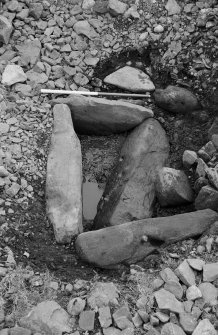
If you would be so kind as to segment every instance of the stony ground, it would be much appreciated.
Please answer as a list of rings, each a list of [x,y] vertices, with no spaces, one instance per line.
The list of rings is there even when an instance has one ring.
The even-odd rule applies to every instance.
[[[190,240],[173,246],[157,255],[153,255],[148,259],[140,264],[141,268],[130,270],[139,273],[140,280],[132,282],[128,269],[122,269],[118,272],[95,269],[79,262],[72,246],[59,246],[55,242],[52,230],[45,213],[45,185],[46,163],[52,125],[51,96],[39,95],[39,88],[45,88],[118,91],[112,87],[105,85],[102,81],[105,76],[119,67],[126,64],[133,65],[149,73],[156,87],[164,87],[168,84],[176,84],[192,89],[200,99],[204,110],[194,115],[172,115],[164,112],[154,106],[152,97],[141,103],[153,108],[157,119],[161,122],[169,137],[171,148],[170,162],[172,167],[179,168],[182,164],[182,154],[185,149],[198,150],[207,140],[207,132],[216,114],[218,98],[217,78],[218,70],[218,22],[218,5],[216,0],[198,1],[179,1],[166,10],[166,1],[153,0],[125,1],[130,9],[124,14],[117,16],[110,15],[106,9],[107,1],[76,0],[56,2],[44,1],[35,5],[30,1],[21,1],[11,0],[3,8],[3,13],[12,23],[14,28],[8,44],[2,43],[0,50],[0,73],[2,74],[7,64],[20,65],[26,74],[26,84],[19,83],[8,87],[2,84],[0,88],[0,109],[1,163],[7,171],[1,172],[0,185],[2,191],[0,202],[0,233],[2,276],[6,275],[4,265],[20,264],[24,267],[28,265],[34,270],[32,287],[40,296],[35,301],[39,301],[57,294],[59,301],[64,308],[68,299],[65,284],[74,284],[77,279],[112,281],[117,285],[128,302],[134,305],[141,291],[149,292],[149,284],[166,263],[173,269],[186,257],[197,255],[209,262],[216,261],[218,255],[216,234],[205,237],[198,241]],[[100,183],[104,184],[116,159],[116,155],[126,135],[100,139],[81,136],[83,156],[84,175],[91,175]],[[193,210],[189,207],[164,210],[157,207],[156,213],[163,216]],[[49,286],[52,281],[60,283],[57,289],[43,296],[45,283]],[[85,22],[83,27],[73,28],[76,22],[81,20]],[[45,276],[46,268],[54,275],[55,279]],[[30,45],[25,45],[27,38],[32,41]],[[13,309],[9,302],[8,313]]]

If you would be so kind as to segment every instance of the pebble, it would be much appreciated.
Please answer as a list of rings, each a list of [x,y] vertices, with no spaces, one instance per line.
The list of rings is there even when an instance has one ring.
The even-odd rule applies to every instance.
[[[162,33],[164,31],[164,27],[162,25],[158,25],[154,27],[154,32],[157,33]]]

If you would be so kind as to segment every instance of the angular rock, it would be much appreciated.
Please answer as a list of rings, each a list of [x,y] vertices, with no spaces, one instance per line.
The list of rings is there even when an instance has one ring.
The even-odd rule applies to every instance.
[[[12,327],[14,328],[10,328],[10,335],[30,335],[32,334],[31,330],[21,327]],[[5,335],[3,334],[5,333],[1,334],[1,332],[0,330],[0,335]],[[9,335],[9,333],[7,334]]]
[[[165,7],[168,12],[168,15],[172,15],[179,14],[181,12],[181,8],[176,1],[177,0],[168,0],[166,5]]]
[[[214,263],[206,264],[203,266],[203,281],[207,282],[211,282],[215,281],[218,277],[218,262]]]
[[[211,185],[217,190],[218,190],[218,173],[216,169],[214,168],[207,168],[206,170],[206,174],[209,180]]]
[[[71,299],[68,303],[67,310],[69,314],[73,316],[78,315],[84,310],[86,303],[87,302],[79,297],[78,297],[76,298]]]
[[[108,3],[108,7],[109,11],[112,16],[117,16],[121,14],[124,14],[127,9],[128,5],[118,0],[109,0]]]
[[[122,331],[114,327],[108,327],[110,328],[103,329],[103,334],[106,335],[121,335],[122,332],[120,332]]]
[[[155,88],[153,82],[151,81],[149,76],[142,71],[138,69],[128,66],[124,66],[126,67],[121,68],[104,78],[104,82],[107,84],[113,85],[118,87],[132,92],[141,93],[150,91],[154,91]]]
[[[111,304],[115,305],[119,304],[117,300],[119,296],[118,291],[116,287],[113,283],[105,283],[97,282],[87,299],[88,304],[92,309],[99,308],[107,306]]]
[[[176,299],[174,295],[164,289],[160,289],[160,290],[155,292],[154,295],[155,298],[158,305],[158,308],[161,310],[166,310],[175,313],[182,313],[184,312],[184,308],[182,303]]]
[[[17,65],[7,65],[2,75],[2,81],[1,81],[3,85],[11,86],[12,85],[19,82],[25,82],[27,79],[27,75],[26,75],[21,67]]]
[[[180,313],[179,316],[179,320],[180,324],[185,332],[188,334],[192,334],[198,323],[198,322],[194,316],[189,313]]]
[[[98,37],[98,33],[95,30],[89,23],[89,22],[85,20],[81,20],[76,22],[73,27],[74,31],[79,35],[84,35],[90,39],[91,40],[97,37]]]
[[[99,321],[102,328],[108,328],[112,323],[112,321],[110,309],[108,306],[104,306],[106,307],[100,307],[98,313],[99,311]]]
[[[0,42],[5,43],[3,44],[8,44],[10,39],[11,34],[13,30],[13,28],[11,22],[4,16],[0,15]]]
[[[208,132],[208,137],[211,141],[213,135],[218,135],[218,117],[216,117],[213,122]]]
[[[153,316],[155,316],[163,323],[164,323],[168,322],[170,317],[168,317],[170,316],[162,312],[157,312],[153,314],[155,315]]]
[[[80,234],[77,239],[75,244],[77,253],[85,261],[100,267],[105,267],[114,266],[120,263],[131,264],[143,259],[148,255],[155,250],[163,243],[169,244],[178,241],[192,237],[201,235],[205,231],[217,220],[218,214],[211,210],[205,210],[182,214],[169,217],[162,217],[149,219],[126,223],[116,226],[103,229],[96,231],[92,231]],[[147,237],[147,242],[144,237]]]
[[[155,199],[155,181],[157,172],[167,161],[169,148],[167,138],[165,133],[158,121],[151,118],[142,123],[140,126],[134,129],[125,141],[120,153],[120,158],[112,173],[107,184],[101,200],[98,205],[97,215],[94,220],[94,226],[96,229],[111,225],[118,225],[130,221],[151,217],[153,211],[153,207]]]
[[[189,287],[186,292],[186,296],[187,300],[195,300],[202,297],[202,294],[200,290],[197,286],[193,285]]]
[[[39,2],[34,2],[30,4],[29,11],[29,15],[33,17],[34,19],[39,20],[42,14],[43,10],[43,5]]]
[[[160,203],[163,207],[183,204],[188,203],[193,201],[193,192],[191,188],[190,184],[186,175],[183,171],[173,169],[168,167],[164,167],[157,173],[156,184],[156,190],[158,199]]]
[[[131,315],[128,307],[126,306],[124,306],[120,308],[114,313],[113,314],[113,319],[115,323],[115,325],[119,328],[123,330],[123,329],[130,328],[134,328],[134,327],[131,321]]]
[[[32,67],[35,65],[39,58],[41,49],[41,44],[39,40],[36,39],[32,41],[26,41],[24,44],[20,45],[16,45],[16,48],[19,52],[21,65],[26,67],[30,65]]]
[[[210,303],[216,301],[218,297],[218,290],[213,284],[206,282],[205,283],[201,283],[198,287],[202,294],[202,296],[204,300],[206,303]]]
[[[165,324],[162,328],[161,333],[161,335],[186,335],[184,331],[183,331],[181,327],[176,324],[170,322],[170,323]]]
[[[173,271],[169,268],[166,268],[162,270],[161,269],[160,274],[161,278],[165,281],[165,283],[169,281],[175,281],[179,282],[179,279],[178,278]]]
[[[70,318],[68,314],[59,304],[54,301],[45,301],[40,303],[35,307],[31,311],[28,315],[19,320],[19,325],[25,328],[30,329],[34,332],[44,333],[49,333],[53,334],[60,335],[65,332],[70,333],[72,329],[70,325]]]
[[[217,332],[214,327],[208,319],[204,319],[200,321],[192,334],[193,335],[217,335]]]
[[[114,100],[109,100],[101,98],[89,98],[77,95],[79,96],[74,96],[64,99],[57,99],[50,102],[53,104],[63,103],[68,105],[71,110],[74,122],[75,129],[79,134],[100,135],[108,135],[108,134],[125,132],[135,127],[148,118],[153,117],[153,111],[147,108],[126,102]]]
[[[136,312],[132,319],[132,321],[135,327],[138,328],[142,326],[143,322],[143,321],[138,312]]]
[[[175,272],[180,279],[185,285],[190,286],[195,285],[195,275],[193,271],[189,265],[186,259],[176,268]]]
[[[184,167],[189,168],[193,166],[197,161],[198,156],[197,155],[195,151],[187,150],[185,150],[183,154],[183,157],[182,158]]]
[[[177,299],[181,300],[182,297],[184,292],[182,287],[180,283],[177,281],[170,280],[165,283],[164,288],[165,290],[172,293]]]
[[[48,80],[48,78],[46,74],[44,73],[39,73],[32,70],[28,71],[27,70],[26,74],[29,81],[37,85],[38,84],[42,84],[47,82]]]
[[[69,108],[65,105],[56,105],[54,108],[54,128],[51,141],[50,151],[48,156],[47,169],[46,191],[47,203],[47,214],[53,225],[56,240],[60,243],[69,243],[73,237],[83,231],[82,222],[82,163],[81,148],[79,140],[74,130]]]
[[[208,208],[213,210],[217,210],[218,206],[218,191],[213,188],[210,186],[203,186],[200,191],[198,195],[195,200],[195,207],[197,210],[206,209]]]
[[[94,328],[95,315],[95,311],[88,310],[86,311],[81,312],[79,319],[79,327],[83,330],[88,331],[92,331]]]
[[[156,104],[161,108],[162,108],[167,111],[171,112],[175,114],[184,114],[200,109],[201,106],[196,97],[193,93],[188,90],[184,88],[169,85],[166,89],[156,89],[154,93],[154,96]]]
[[[198,271],[202,271],[203,269],[203,267],[205,263],[205,261],[200,259],[187,259],[187,261],[192,268]]]

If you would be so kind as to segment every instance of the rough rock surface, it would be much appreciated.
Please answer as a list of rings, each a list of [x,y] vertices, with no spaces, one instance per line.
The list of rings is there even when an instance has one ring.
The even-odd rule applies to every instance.
[[[172,168],[165,167],[160,169],[157,175],[156,182],[155,184],[158,200],[162,206],[169,206],[185,204],[193,201],[193,192],[191,188],[190,184],[186,175],[183,171],[179,170],[172,169]]]
[[[102,199],[99,203],[97,214],[94,220],[94,224],[95,228],[100,228],[112,225],[118,225],[126,222],[151,217],[153,210],[153,206],[155,198],[155,180],[158,170],[166,163],[168,156],[168,141],[165,133],[159,122],[153,119],[148,119],[135,129],[127,138],[121,150],[119,161],[107,183]]]
[[[171,86],[171,85],[164,89],[156,89],[154,93],[154,96],[156,104],[161,108],[162,108],[167,111],[171,112],[175,114],[185,114],[200,109],[200,105],[196,97],[193,93],[186,89],[181,87]]]
[[[197,196],[195,200],[195,208],[198,210],[209,208],[213,210],[217,210],[218,206],[218,191],[213,188],[210,186],[203,186]]]
[[[7,65],[2,75],[2,84],[9,86],[21,82],[25,82],[27,79],[27,77],[22,68],[18,65]]]
[[[104,268],[113,267],[120,263],[131,264],[143,259],[152,252],[157,249],[159,244],[166,243],[172,243],[189,237],[198,236],[211,226],[217,220],[217,213],[211,210],[204,210],[168,217],[162,217],[142,220],[126,223],[120,225],[83,233],[78,236],[75,244],[77,252],[81,259],[87,262]]]
[[[62,335],[63,332],[71,332],[70,322],[70,318],[67,312],[63,309],[62,309],[60,305],[54,301],[46,301],[39,303],[36,307],[32,309],[30,313],[19,321],[20,326],[30,329],[35,332],[44,333],[42,332],[49,333],[58,335]]]
[[[5,44],[8,44],[10,39],[11,34],[13,30],[13,28],[11,22],[4,16],[0,15],[0,41]]]
[[[147,74],[140,70],[129,66],[124,66],[126,67],[121,68],[104,78],[104,82],[107,84],[113,85],[118,87],[132,92],[141,93],[149,91],[154,91],[155,88],[154,85]]]
[[[54,128],[51,142],[50,151],[48,158],[47,169],[46,195],[47,201],[47,213],[49,218],[53,225],[56,239],[60,243],[65,243],[70,242],[73,236],[83,231],[82,222],[82,160],[80,143],[74,131],[70,110],[67,105],[56,105],[54,108]]]
[[[107,135],[113,133],[119,133],[127,131],[135,127],[141,123],[146,119],[153,116],[152,110],[141,106],[117,100],[109,100],[101,98],[88,98],[79,95],[64,99],[57,99],[52,101],[53,104],[62,103],[66,104],[70,107],[72,114],[75,129],[78,133],[85,134]]]

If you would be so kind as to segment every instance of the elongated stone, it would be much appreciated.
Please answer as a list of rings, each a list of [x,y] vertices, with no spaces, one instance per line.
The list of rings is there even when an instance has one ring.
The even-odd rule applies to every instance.
[[[56,240],[60,243],[68,243],[71,241],[72,237],[83,231],[82,222],[82,162],[80,142],[74,130],[70,111],[67,105],[56,105],[54,108],[54,128],[51,140],[50,152],[48,156],[46,188],[47,208],[47,214],[53,225]]]
[[[142,123],[147,118],[153,117],[153,113],[151,109],[127,102],[114,100],[109,100],[101,98],[91,98],[78,95],[75,95],[68,98],[61,98],[50,101],[52,105],[63,103],[68,105],[71,110],[75,129],[79,134],[94,135],[106,135],[116,133],[120,133],[128,131]]]
[[[163,167],[168,157],[169,149],[168,141],[165,132],[157,120],[150,118],[137,127],[132,132],[127,138],[121,150],[119,162],[110,176],[101,200],[99,202],[97,214],[94,220],[94,227],[97,229],[108,226],[117,225],[130,221],[144,219],[152,216],[155,197],[155,181],[158,170]]]

